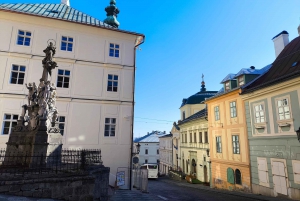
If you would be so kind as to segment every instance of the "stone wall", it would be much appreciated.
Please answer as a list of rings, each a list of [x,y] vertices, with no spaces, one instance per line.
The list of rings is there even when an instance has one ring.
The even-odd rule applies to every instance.
[[[108,200],[108,192],[109,172],[109,168],[103,167],[101,168],[95,168],[87,172],[80,174],[72,175],[68,174],[64,174],[38,175],[31,175],[24,177],[11,177],[11,175],[1,175],[0,180],[0,194],[7,194],[19,196],[35,197],[40,198],[49,198],[66,200],[71,201],[79,201]]]

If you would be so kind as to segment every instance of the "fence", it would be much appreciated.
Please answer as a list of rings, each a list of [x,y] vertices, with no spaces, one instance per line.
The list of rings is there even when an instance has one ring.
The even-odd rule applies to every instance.
[[[0,175],[15,175],[36,174],[48,174],[71,173],[77,173],[85,171],[89,166],[94,165],[102,165],[101,154],[101,150],[76,150],[64,149],[60,152],[46,153],[48,154],[38,153],[29,153],[15,152],[7,153],[5,149],[0,149]]]

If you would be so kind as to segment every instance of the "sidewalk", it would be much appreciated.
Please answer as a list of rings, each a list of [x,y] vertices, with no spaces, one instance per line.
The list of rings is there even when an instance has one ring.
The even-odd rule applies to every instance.
[[[0,194],[0,201],[59,201],[54,199],[40,198],[35,198],[23,197],[10,195],[6,195]]]
[[[233,191],[218,189],[208,187],[210,186],[205,186],[201,184],[191,184],[184,180],[183,181],[173,180],[166,177],[161,179],[160,181],[167,183],[171,183],[179,186],[183,186],[191,188],[200,189],[204,191],[209,191],[221,194],[227,194],[236,196],[241,197],[241,201],[244,198],[252,198],[258,201],[283,201],[287,200],[288,201],[293,201],[290,199],[280,198],[276,197],[272,197],[254,194],[246,192]]]

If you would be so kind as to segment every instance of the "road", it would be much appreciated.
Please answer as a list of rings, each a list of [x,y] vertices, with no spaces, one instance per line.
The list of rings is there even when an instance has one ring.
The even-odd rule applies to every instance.
[[[148,193],[142,193],[136,190],[131,191],[125,190],[118,190],[115,195],[110,199],[113,201],[148,201],[227,201],[225,200],[232,201],[279,201],[288,200],[290,199],[268,197],[260,195],[256,195],[248,193],[235,192],[231,191],[223,190],[212,189],[209,187],[198,184],[190,184],[184,181],[182,182],[171,180],[165,177],[166,178],[159,178],[156,180],[149,180],[148,187]]]

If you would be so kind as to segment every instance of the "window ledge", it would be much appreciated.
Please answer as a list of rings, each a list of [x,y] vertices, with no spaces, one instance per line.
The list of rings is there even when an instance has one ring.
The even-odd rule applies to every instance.
[[[281,127],[290,127],[292,125],[288,123],[278,123],[278,126]]]
[[[266,125],[266,121],[265,123],[255,123],[254,125],[256,129],[260,129],[265,128],[267,124]]]
[[[293,119],[289,119],[285,120],[278,120],[277,123],[279,127],[288,127],[292,125],[293,123]]]

